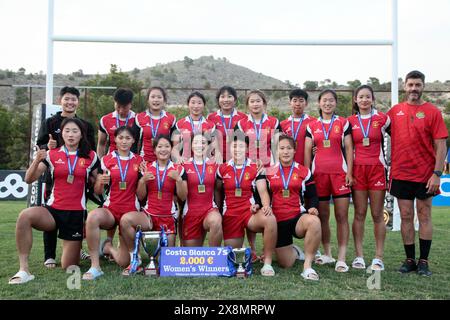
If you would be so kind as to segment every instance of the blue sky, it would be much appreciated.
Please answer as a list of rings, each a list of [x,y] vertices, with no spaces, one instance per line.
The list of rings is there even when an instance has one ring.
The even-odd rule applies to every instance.
[[[192,38],[239,38],[362,39],[367,38],[386,39],[391,37],[391,0],[318,0],[314,1],[298,0],[176,0],[172,1],[116,0],[55,0],[55,34],[105,35]],[[195,59],[203,55],[228,58],[231,62],[279,79],[301,84],[305,81],[330,79],[342,83],[359,78],[363,83],[371,76],[377,77],[382,81],[390,81],[391,69],[391,47],[279,46],[217,46],[195,45],[117,44],[71,43],[55,43],[55,73],[68,73],[81,69],[86,73],[107,73],[112,62],[125,71],[183,59],[184,55]],[[450,80],[450,0],[399,0],[399,76],[402,77],[413,68],[425,72],[428,81],[441,80]],[[2,32],[0,68],[16,70],[23,66],[28,72],[46,71],[47,0],[0,0],[0,28]]]

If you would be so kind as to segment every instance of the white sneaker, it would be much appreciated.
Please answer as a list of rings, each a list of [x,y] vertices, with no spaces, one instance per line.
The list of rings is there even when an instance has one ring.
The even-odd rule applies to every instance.
[[[305,256],[304,253],[298,246],[294,245],[293,246],[294,249],[297,253],[297,259],[303,261],[305,260]]]
[[[316,254],[315,255],[315,259],[319,258],[321,255],[320,250],[317,250]]]

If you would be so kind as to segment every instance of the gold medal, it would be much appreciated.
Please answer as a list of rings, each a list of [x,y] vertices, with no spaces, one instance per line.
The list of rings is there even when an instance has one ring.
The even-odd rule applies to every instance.
[[[67,183],[72,184],[73,184],[74,180],[74,175],[69,174],[67,177]]]
[[[288,189],[283,189],[282,192],[283,198],[289,198],[290,194],[290,190]]]
[[[370,141],[369,137],[365,137],[364,139],[363,137],[362,144],[364,146],[368,146],[370,145]]]
[[[260,141],[258,140],[255,141],[255,146],[256,148],[260,148]]]
[[[162,191],[158,191],[158,199],[160,199],[161,201],[162,197]]]
[[[242,189],[240,188],[236,188],[235,191],[235,196],[237,197],[241,197],[242,195]]]
[[[121,181],[119,184],[119,189],[122,190],[126,190],[126,182],[125,181]]]
[[[206,190],[205,185],[201,184],[199,185],[198,186],[198,193],[205,193]]]
[[[329,148],[331,145],[330,140],[323,140],[323,147],[325,148]]]

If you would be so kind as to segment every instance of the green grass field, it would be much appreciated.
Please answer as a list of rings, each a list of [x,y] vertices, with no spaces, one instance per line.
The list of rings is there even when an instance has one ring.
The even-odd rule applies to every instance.
[[[415,274],[401,275],[397,271],[404,257],[404,252],[400,232],[388,232],[386,241],[385,258],[386,271],[381,273],[381,289],[370,290],[367,286],[367,279],[371,276],[364,271],[351,270],[346,274],[337,273],[332,266],[314,266],[322,279],[317,283],[306,282],[300,277],[301,267],[299,261],[290,269],[280,269],[274,261],[274,268],[277,273],[275,277],[267,278],[259,275],[260,264],[254,264],[255,275],[248,279],[208,278],[148,278],[143,276],[125,277],[120,275],[121,269],[113,263],[102,260],[102,265],[105,275],[96,281],[92,282],[81,281],[81,289],[69,290],[66,283],[70,275],[60,268],[49,270],[43,266],[43,249],[42,232],[33,231],[34,241],[30,261],[30,270],[37,278],[25,285],[17,286],[8,285],[8,279],[18,271],[18,261],[15,244],[15,224],[18,213],[26,206],[25,202],[0,202],[0,249],[2,256],[0,263],[0,299],[38,299],[47,300],[70,299],[172,299],[187,300],[211,299],[264,300],[268,299],[283,300],[298,300],[347,299],[351,300],[368,299],[373,300],[414,299],[421,300],[450,298],[450,207],[433,207],[434,236],[430,259],[430,267],[434,274],[431,278],[420,277]],[[370,263],[374,250],[374,243],[372,223],[370,217],[367,222],[364,247],[366,264]],[[332,235],[333,256],[337,255],[334,219],[332,219]],[[354,257],[353,241],[351,236],[347,261],[349,266]],[[89,267],[89,261],[82,261],[81,271],[85,272]],[[258,248],[262,247],[260,234],[258,236]],[[303,241],[295,240],[301,247]],[[352,210],[349,221],[353,220]],[[418,255],[418,239],[416,249]]]

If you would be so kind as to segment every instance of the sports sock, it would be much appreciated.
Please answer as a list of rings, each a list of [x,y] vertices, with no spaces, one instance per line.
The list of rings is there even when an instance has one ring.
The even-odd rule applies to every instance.
[[[428,260],[428,258],[431,246],[432,240],[428,240],[420,239],[419,237],[420,249],[420,259],[427,260]]]

